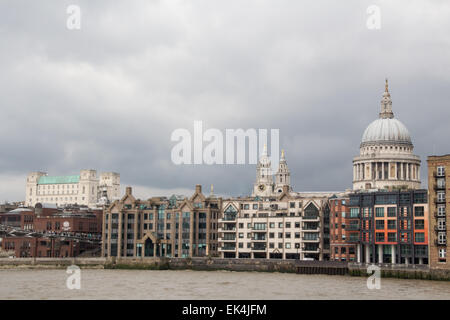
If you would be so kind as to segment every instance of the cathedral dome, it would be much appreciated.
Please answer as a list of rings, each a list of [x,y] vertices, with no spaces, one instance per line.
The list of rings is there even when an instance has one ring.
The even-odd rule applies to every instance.
[[[393,118],[381,118],[372,122],[366,129],[362,137],[362,144],[373,143],[383,143],[406,144],[410,145],[412,144],[410,135],[408,130],[404,124],[398,120]]]

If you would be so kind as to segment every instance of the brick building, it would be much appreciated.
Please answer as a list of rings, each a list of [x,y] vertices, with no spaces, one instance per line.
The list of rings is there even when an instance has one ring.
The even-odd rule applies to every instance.
[[[356,252],[359,239],[359,230],[360,228],[359,223],[360,221],[358,215],[350,214],[349,203],[349,196],[339,197],[334,196],[329,199],[330,215],[330,259],[338,261],[356,261]]]
[[[450,218],[450,197],[448,196],[450,189],[450,155],[444,155],[442,156],[431,156],[427,158],[428,166],[428,186],[429,194],[430,216],[430,245],[429,256],[431,268],[444,269],[450,269],[450,264],[447,258],[448,248],[448,241],[449,233],[448,222]]]
[[[153,257],[157,256],[176,257],[212,256],[217,255],[218,242],[217,237],[218,220],[223,199],[213,196],[212,191],[210,196],[203,196],[201,186],[197,184],[194,194],[189,198],[174,196],[169,198],[163,197],[156,197],[145,200],[136,199],[132,194],[132,188],[127,186],[125,195],[121,200],[114,201],[105,212],[103,222],[102,256],[108,257],[112,256],[121,257]]]
[[[0,214],[1,225],[2,229],[0,233],[0,247],[6,251],[13,252],[15,257],[73,257],[82,254],[99,254],[100,250],[100,243],[102,231],[102,219],[103,213],[102,209],[89,209],[85,207],[76,206],[63,208],[50,207],[36,203],[36,208],[18,208],[5,213]]]

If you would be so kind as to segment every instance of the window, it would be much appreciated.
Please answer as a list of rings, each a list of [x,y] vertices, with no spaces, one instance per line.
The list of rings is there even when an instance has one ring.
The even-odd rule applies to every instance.
[[[446,219],[444,218],[439,218],[437,222],[438,222],[438,230],[442,230],[445,231],[446,225]]]
[[[445,244],[446,242],[446,233],[444,232],[439,232],[438,235],[438,243],[441,244]]]
[[[283,238],[283,233],[278,233],[278,238],[281,238],[279,239]]]
[[[425,240],[425,236],[424,238],[425,234],[423,233],[415,233],[415,242],[424,242]]]
[[[381,230],[384,229],[384,220],[376,220],[376,228],[377,230]]]
[[[290,249],[291,247],[291,243],[285,243],[285,247],[286,249]]]
[[[295,208],[295,202],[290,202],[290,208]]]
[[[281,249],[283,248],[283,243],[278,243],[278,248]]]
[[[420,219],[421,220],[415,220],[415,229],[420,230],[424,230],[424,220]]]
[[[379,242],[383,242],[385,241],[385,237],[384,233],[376,233],[376,241]]]
[[[253,229],[256,230],[265,230],[266,228],[266,223],[254,223]]]
[[[443,192],[438,192],[437,195],[437,201],[441,202],[445,202],[445,193]]]
[[[253,209],[258,209],[258,204],[253,204]]]
[[[376,217],[384,217],[384,209],[383,207],[379,208],[381,207],[377,207],[376,210]]]
[[[240,233],[238,234],[239,238],[244,238],[244,233]]]
[[[285,238],[291,238],[291,233],[287,232],[285,235]]]
[[[417,217],[423,217],[424,215],[424,207],[422,206],[418,207],[415,207],[414,210],[414,216]]]
[[[298,239],[300,238],[300,233],[298,232],[295,233],[295,238]]]
[[[251,223],[247,223],[247,228],[250,229],[251,229]]]
[[[440,248],[439,251],[439,258],[442,259],[446,259],[446,248]]]
[[[441,176],[439,177],[445,176],[445,167],[443,166],[438,166],[437,169],[437,176]]]
[[[350,218],[357,218],[359,215],[359,208],[350,208]]]
[[[445,206],[443,205],[439,205],[438,208],[438,216],[445,216]]]
[[[269,233],[269,238],[274,238],[274,236],[275,238],[274,233]]]
[[[443,178],[439,179],[437,181],[437,187],[440,188],[445,188],[445,179]]]
[[[274,243],[270,242],[272,243],[269,243],[269,248],[273,249],[274,247]]]
[[[239,242],[238,245],[239,248],[243,248],[243,243],[241,242]]]
[[[291,223],[290,222],[286,222],[286,228],[291,228]]]
[[[388,229],[393,230],[397,229],[396,228],[396,220],[388,220],[388,225],[387,223]]]
[[[281,221],[278,225],[279,228],[283,228],[283,224]]]
[[[388,242],[396,242],[397,240],[396,233],[389,232],[388,235]]]

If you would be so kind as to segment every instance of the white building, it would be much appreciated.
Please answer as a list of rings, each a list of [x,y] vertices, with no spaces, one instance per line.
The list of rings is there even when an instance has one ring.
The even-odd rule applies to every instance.
[[[285,157],[284,152],[282,152],[278,170],[275,174],[275,181],[273,180],[270,161],[265,148],[257,166],[256,180],[253,187],[252,196],[241,198],[224,199],[222,206],[222,215],[219,221],[218,237],[219,241],[219,253],[222,258],[253,258],[317,260],[325,260],[329,258],[329,212],[328,199],[335,194],[342,194],[335,192],[293,192],[290,183],[290,174]]]
[[[32,172],[27,176],[25,206],[35,206],[36,203],[50,203],[62,206],[72,204],[86,205],[92,207],[96,205],[103,196],[104,199],[105,193],[110,201],[120,198],[120,174],[112,172],[101,173],[98,178],[96,170],[81,170],[80,175],[60,176],[49,176],[44,172]]]
[[[416,189],[420,188],[420,157],[413,154],[413,146],[409,132],[403,123],[393,117],[392,102],[388,87],[388,83],[386,79],[385,91],[381,101],[381,111],[378,119],[374,121],[368,126],[364,132],[360,146],[360,155],[353,159],[353,190],[370,189],[386,189],[396,187],[405,187],[411,189]]]

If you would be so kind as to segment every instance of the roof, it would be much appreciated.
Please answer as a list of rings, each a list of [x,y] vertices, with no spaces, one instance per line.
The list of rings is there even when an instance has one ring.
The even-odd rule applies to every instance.
[[[38,183],[38,184],[42,185],[51,184],[65,184],[78,183],[80,179],[80,175],[73,175],[71,176],[43,176],[39,178]]]
[[[366,129],[363,135],[362,140],[362,144],[377,142],[386,143],[407,144],[411,145],[411,138],[408,129],[397,119],[384,118],[382,119],[378,119],[372,122]]]

